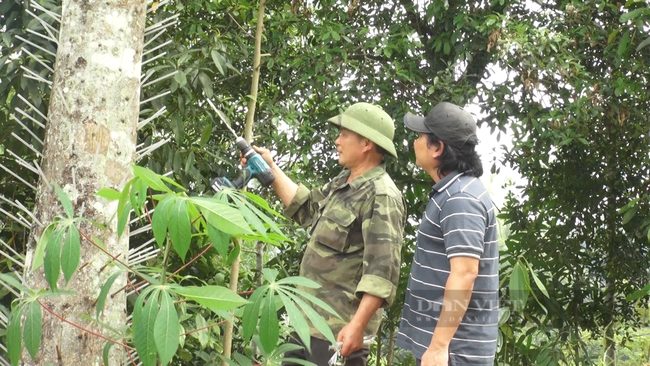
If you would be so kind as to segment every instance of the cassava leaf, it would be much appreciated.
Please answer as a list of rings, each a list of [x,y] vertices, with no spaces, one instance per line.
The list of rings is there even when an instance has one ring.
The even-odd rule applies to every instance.
[[[72,275],[77,269],[80,259],[80,237],[79,232],[75,225],[70,225],[68,229],[68,233],[61,252],[61,267],[67,284],[69,281]]]
[[[182,260],[184,260],[190,245],[191,237],[191,224],[188,213],[187,206],[187,202],[183,199],[178,199],[169,213],[169,221],[168,225],[169,235],[173,245],[173,249],[178,253]]]
[[[326,320],[319,314],[309,305],[303,300],[299,297],[290,295],[290,293],[286,292],[284,293],[290,296],[289,297],[293,299],[302,310],[305,314],[313,326],[333,344],[335,344],[336,340]]]
[[[244,218],[240,212],[228,204],[217,200],[203,197],[194,197],[189,200],[198,207],[208,222],[223,232],[233,235],[248,234],[253,234]]]
[[[55,183],[54,186],[55,189],[58,197],[63,207],[66,214],[69,218],[73,218],[73,209],[72,204],[67,194]]]
[[[43,261],[45,249],[52,238],[54,232],[58,223],[54,222],[49,224],[43,232],[40,237],[34,252],[34,256],[32,262],[32,270],[36,271],[35,270],[39,268],[43,265]]]
[[[209,238],[213,245],[217,251],[222,257],[226,257],[228,254],[228,249],[230,241],[231,236],[217,229],[210,224],[206,224]]]
[[[306,350],[310,352],[310,327],[302,312],[298,308],[292,299],[283,292],[279,290],[278,294],[284,305],[289,319],[290,324],[294,329],[298,336],[305,346]]]
[[[225,287],[219,286],[187,286],[175,290],[178,294],[182,295],[188,299],[196,302],[211,309],[226,310],[230,310],[246,304],[248,301],[233,291]]]
[[[98,318],[103,309],[106,299],[111,287],[117,278],[121,275],[123,275],[123,271],[118,271],[109,277],[105,284],[101,287],[100,293],[97,300],[96,311],[96,317]]]
[[[32,359],[35,357],[42,340],[42,312],[40,304],[36,301],[32,301],[27,307],[27,313],[25,319],[23,334],[23,339],[25,344],[25,348],[27,349]]]
[[[294,276],[290,277],[286,277],[276,282],[279,285],[292,285],[299,286],[316,289],[321,287],[321,285],[314,281],[308,278],[299,276]]]
[[[171,192],[171,191],[162,180],[161,176],[150,170],[144,167],[133,165],[133,171],[134,175],[142,180],[146,185],[155,190],[165,192]]]
[[[109,188],[103,188],[96,194],[99,196],[105,198],[110,201],[119,200],[120,196],[120,192],[116,190]]]
[[[6,339],[7,352],[12,365],[13,366],[18,365],[21,357],[22,346],[21,327],[22,316],[25,309],[24,304],[13,309],[10,316],[7,328]]]
[[[260,320],[260,329],[264,330],[260,334],[260,340],[263,347],[268,353],[275,348],[279,339],[279,322],[277,316],[277,312],[274,299],[274,291],[270,291],[265,299]]]
[[[176,199],[176,196],[172,194],[166,194],[159,202],[154,211],[152,218],[152,230],[157,243],[161,247],[165,241],[168,228],[169,219],[170,215],[170,211],[173,207]]]
[[[64,234],[62,229],[58,228],[52,236],[45,249],[44,269],[46,280],[53,291],[57,291],[57,282],[59,277],[60,271],[61,242]]]
[[[154,338],[157,350],[162,364],[166,365],[170,362],[177,350],[179,345],[179,319],[171,296],[165,291],[161,291],[160,306],[154,325]]]
[[[148,297],[144,306],[140,303],[141,310],[137,318],[134,316],[133,320],[134,342],[140,360],[144,366],[152,366],[156,364],[156,359],[157,349],[154,337],[156,316],[159,309],[159,303],[158,298],[160,290],[156,290]]]
[[[250,340],[255,331],[259,319],[260,309],[264,298],[263,294],[268,290],[268,285],[263,285],[254,291],[244,309],[242,320],[242,325],[243,329],[244,339],[246,341]]]

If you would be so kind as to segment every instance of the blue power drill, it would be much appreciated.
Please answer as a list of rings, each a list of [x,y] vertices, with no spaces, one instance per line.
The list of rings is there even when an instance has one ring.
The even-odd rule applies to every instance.
[[[260,154],[258,154],[244,138],[237,136],[236,141],[236,145],[240,150],[244,158],[247,158],[247,163],[240,175],[232,181],[225,177],[220,177],[216,178],[211,182],[211,186],[214,191],[218,192],[225,187],[240,189],[246,186],[251,178],[255,178],[265,187],[273,183],[275,177],[269,166],[264,160]]]

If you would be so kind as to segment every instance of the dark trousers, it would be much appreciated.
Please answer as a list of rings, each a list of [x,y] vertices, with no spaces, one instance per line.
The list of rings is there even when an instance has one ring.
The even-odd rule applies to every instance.
[[[334,350],[328,350],[331,344],[327,341],[312,337],[310,338],[311,347],[311,353],[308,352],[306,348],[288,352],[284,354],[284,358],[294,358],[308,361],[320,366],[329,366],[328,362],[335,352]],[[368,349],[361,349],[354,352],[344,360],[343,366],[365,366],[369,351]],[[304,347],[304,344],[300,340],[296,333],[292,333],[290,343],[296,344]],[[284,366],[303,366],[289,361],[281,363]]]

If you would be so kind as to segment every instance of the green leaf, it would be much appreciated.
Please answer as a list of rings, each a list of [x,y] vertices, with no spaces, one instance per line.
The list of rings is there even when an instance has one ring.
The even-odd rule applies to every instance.
[[[21,356],[22,347],[21,328],[21,321],[25,306],[21,305],[11,311],[7,327],[6,340],[7,352],[12,365],[13,366],[18,366]]]
[[[148,186],[155,190],[165,192],[171,192],[170,188],[166,186],[164,182],[162,181],[161,176],[150,170],[144,167],[133,165],[133,170],[134,176],[139,178]]]
[[[247,201],[243,200],[244,205],[258,217],[262,219],[272,230],[278,233],[282,234],[281,230],[280,230],[275,221],[258,209],[254,205]],[[266,236],[266,229],[263,225],[259,228],[256,227],[256,230]]]
[[[267,201],[266,201],[261,197],[250,192],[246,191],[240,191],[240,193],[242,193],[250,200],[254,203],[256,204],[266,211],[276,216],[283,218],[281,214],[274,210],[270,207]]]
[[[641,16],[645,13],[649,13],[650,15],[650,10],[646,7],[642,7],[628,12],[621,15],[620,20],[621,23],[623,23]]]
[[[110,366],[109,361],[109,356],[110,350],[113,345],[113,343],[111,342],[106,342],[106,343],[103,349],[102,355],[104,366]]]
[[[5,284],[10,286],[21,292],[28,293],[29,289],[26,287],[17,279],[11,274],[0,273],[0,281],[4,282]]]
[[[306,350],[310,352],[310,327],[302,312],[298,308],[292,299],[283,292],[279,290],[278,294],[281,300],[284,305],[291,325],[305,346]]]
[[[166,291],[161,291],[160,309],[156,318],[154,328],[154,337],[159,356],[163,365],[167,365],[171,360],[177,351],[179,344],[179,322],[178,315],[171,297]]]
[[[118,271],[109,277],[105,284],[101,287],[100,293],[97,300],[96,311],[96,317],[99,318],[99,316],[102,311],[105,304],[106,299],[111,287],[117,278],[121,275],[123,275],[123,271]]]
[[[637,52],[638,52],[642,49],[650,45],[650,37],[649,37],[646,39],[637,46],[636,51]]]
[[[201,347],[205,347],[208,343],[209,337],[209,331],[206,327],[207,327],[207,323],[203,316],[199,313],[197,313],[195,317],[196,330],[197,329],[201,329],[201,330],[198,331],[193,333],[197,336]],[[207,329],[202,329],[200,328],[205,328]]]
[[[316,289],[321,287],[321,285],[314,281],[308,278],[299,276],[293,276],[291,277],[286,277],[276,282],[279,285],[292,285]]]
[[[72,275],[77,269],[80,259],[80,237],[79,232],[74,224],[69,226],[67,237],[61,252],[61,267],[67,284],[69,281]]]
[[[285,294],[289,295],[298,305],[307,316],[312,325],[333,344],[335,344],[336,340],[326,320],[319,314],[309,305],[303,300],[297,296],[293,296],[285,291]]]
[[[620,41],[617,53],[619,57],[623,57],[627,51],[627,50],[629,46],[630,38],[630,32],[626,31],[623,35]]]
[[[249,341],[255,331],[258,321],[260,310],[261,305],[264,298],[263,295],[267,290],[269,286],[267,285],[263,285],[253,292],[249,299],[249,301],[245,307],[242,317],[242,325],[244,337],[244,341]]]
[[[133,319],[134,342],[139,357],[144,366],[152,366],[156,364],[156,355],[157,351],[154,336],[156,317],[159,308],[158,301],[159,290],[155,290],[152,295],[148,297],[146,304],[142,307],[143,296],[143,292],[139,298],[141,310],[136,318],[135,313]]]
[[[647,234],[648,241],[650,242],[650,227]]]
[[[608,38],[608,42],[606,43],[610,44],[615,40],[619,32],[619,29],[617,29],[615,30],[609,34]]]
[[[509,308],[500,308],[499,311],[499,320],[498,325],[500,326],[506,323],[507,321],[510,317],[511,313]]]
[[[73,217],[73,209],[72,204],[69,198],[65,192],[55,183],[54,186],[55,189],[58,197],[68,217],[71,218]]]
[[[191,223],[189,217],[186,199],[177,199],[173,207],[169,213],[169,221],[168,225],[169,235],[173,245],[173,249],[177,252],[183,261],[189,248],[191,239]]]
[[[130,202],[127,202],[120,213],[118,215],[118,237],[122,237],[121,236],[125,229],[128,221],[130,218],[130,214],[132,207]]]
[[[178,83],[180,87],[184,87],[187,83],[187,77],[185,73],[183,71],[179,70],[178,69],[178,73],[174,75],[174,80]]]
[[[162,176],[160,176],[160,179],[163,180],[163,181],[173,185],[178,188],[184,191],[185,191],[185,188],[172,179],[168,177]]]
[[[241,213],[236,209],[226,203],[211,198],[199,197],[193,197],[188,200],[192,203],[199,207],[207,222],[208,222],[220,230],[230,235],[253,234],[249,227],[248,223],[244,219]]]
[[[522,311],[526,304],[530,290],[530,284],[527,271],[523,264],[521,262],[517,262],[511,274],[509,288],[509,292],[513,307],[517,311]]]
[[[285,290],[289,290],[297,295],[302,297],[309,301],[314,305],[319,307],[333,315],[340,318],[340,315],[330,306],[324,302],[313,295],[301,290],[291,287],[287,287],[283,286],[282,289]]]
[[[634,293],[627,295],[626,298],[627,301],[634,301],[649,294],[650,292],[650,284],[648,285],[647,285],[643,288],[634,292]]]
[[[213,127],[211,123],[209,122],[208,122],[205,127],[201,135],[200,143],[199,144],[202,148],[206,146],[210,139],[212,135],[212,131]]]
[[[633,207],[630,209],[624,214],[622,224],[625,225],[629,223],[634,217],[635,216],[637,211],[637,207]]]
[[[225,287],[219,286],[187,286],[175,290],[178,294],[182,295],[188,299],[196,302],[211,309],[224,310],[230,310],[241,306],[247,303],[248,301],[240,296],[235,292]]]
[[[225,71],[224,67],[225,61],[222,55],[216,50],[211,50],[211,55],[213,62],[221,74],[225,76]]]
[[[212,81],[209,76],[205,73],[203,72],[198,73],[198,78],[200,82],[203,89],[203,92],[206,98],[212,98],[213,96],[213,92]]]
[[[107,199],[110,201],[119,200],[120,194],[120,192],[116,190],[109,188],[103,188],[96,194],[99,196]]]
[[[172,194],[166,194],[156,207],[152,217],[152,231],[157,242],[158,246],[162,246],[165,242],[170,214],[170,212],[174,205],[175,201],[177,197]]]
[[[266,352],[271,352],[277,345],[279,338],[279,322],[277,316],[277,312],[274,299],[274,291],[269,291],[269,292],[264,302],[260,322],[260,329],[263,330],[260,334],[261,343]]]
[[[207,229],[209,238],[215,248],[222,257],[226,257],[228,254],[228,249],[230,241],[231,236],[217,229],[213,226],[207,223]]]
[[[32,270],[34,271],[39,268],[43,265],[43,261],[45,249],[47,245],[52,239],[53,234],[56,228],[57,223],[55,222],[50,223],[43,232],[39,240],[35,249],[32,264]]]
[[[60,271],[61,242],[63,238],[63,229],[58,227],[55,231],[45,250],[44,269],[46,280],[53,291],[57,291],[57,282],[59,277]]]
[[[238,365],[241,366],[252,366],[253,364],[250,358],[247,357],[237,352],[235,352],[232,354],[232,358],[234,358]]]
[[[230,366],[240,366],[233,360],[229,358],[227,358],[220,354],[217,354],[218,358],[222,361],[229,365]]]
[[[533,270],[529,264],[529,272],[539,290],[548,298],[550,298],[550,296],[545,286],[544,285]]]
[[[275,282],[276,279],[279,273],[278,270],[270,268],[263,268],[262,271],[263,277],[269,282]]]
[[[229,254],[226,263],[230,266],[239,257],[241,251],[241,247],[236,241],[232,251]]]
[[[33,360],[41,344],[42,334],[42,312],[40,304],[36,301],[32,301],[28,306],[23,333],[23,338],[26,348]]]

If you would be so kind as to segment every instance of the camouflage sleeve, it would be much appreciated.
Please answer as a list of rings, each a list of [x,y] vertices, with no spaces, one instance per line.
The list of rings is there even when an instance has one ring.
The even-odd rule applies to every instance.
[[[395,298],[399,275],[401,246],[403,239],[403,230],[405,222],[405,208],[403,202],[400,198],[389,195],[377,195],[372,205],[368,205],[367,210],[363,215],[362,232],[364,240],[363,274],[355,292],[355,296],[360,299],[366,293],[385,299],[383,307],[389,307]]]
[[[312,220],[317,210],[318,204],[324,197],[321,189],[315,189],[310,191],[307,187],[302,184],[300,184],[293,199],[290,203],[284,210],[285,215],[304,227],[308,227],[312,225]]]

